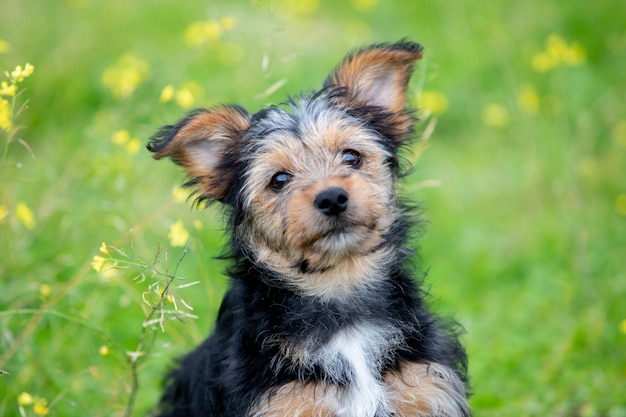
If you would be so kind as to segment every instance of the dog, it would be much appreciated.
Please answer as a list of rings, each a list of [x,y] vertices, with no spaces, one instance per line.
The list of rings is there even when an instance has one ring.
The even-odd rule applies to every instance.
[[[407,89],[415,62],[422,57],[422,46],[404,39],[396,43],[376,44],[349,54],[326,79],[321,90],[297,96],[280,106],[270,106],[252,115],[240,106],[227,105],[195,110],[175,124],[164,126],[151,138],[148,148],[156,159],[168,157],[183,168],[199,204],[221,202],[226,209],[231,238],[228,247],[230,286],[220,307],[214,332],[169,374],[156,414],[165,417],[199,416],[250,417],[367,417],[470,416],[467,389],[467,356],[459,340],[459,327],[431,314],[425,302],[426,292],[411,260],[413,253],[406,244],[416,211],[396,195],[396,185],[403,172],[399,151],[413,138],[416,116],[408,106]]]

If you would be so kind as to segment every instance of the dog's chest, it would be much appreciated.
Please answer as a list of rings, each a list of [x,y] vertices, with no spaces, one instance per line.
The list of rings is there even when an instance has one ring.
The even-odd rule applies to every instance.
[[[368,324],[362,324],[341,330],[325,344],[318,347],[317,351],[309,357],[312,365],[322,369],[327,383],[330,383],[333,387],[327,391],[323,401],[326,405],[332,408],[338,417],[373,417],[379,412],[383,413],[390,408],[385,393],[385,387],[381,380],[381,371],[390,354],[400,343],[400,333],[398,329]]]

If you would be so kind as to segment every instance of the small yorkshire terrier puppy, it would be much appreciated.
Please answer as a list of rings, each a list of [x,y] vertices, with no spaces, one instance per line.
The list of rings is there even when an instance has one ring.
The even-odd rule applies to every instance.
[[[214,332],[201,346],[180,361],[179,367],[168,376],[157,414],[162,416],[271,417],[367,417],[470,416],[466,391],[466,358],[456,327],[430,314],[410,260],[413,252],[406,246],[412,220],[409,208],[396,196],[396,183],[401,173],[398,152],[412,137],[415,118],[407,104],[407,86],[415,61],[422,57],[422,46],[407,40],[392,44],[373,45],[347,56],[326,80],[321,90],[292,99],[283,106],[272,106],[252,115],[239,106],[228,105],[196,110],[176,124],[163,127],[153,136],[148,146],[156,159],[167,157],[183,167],[200,203],[222,202],[229,216],[231,265],[227,272],[232,282],[220,308]]]

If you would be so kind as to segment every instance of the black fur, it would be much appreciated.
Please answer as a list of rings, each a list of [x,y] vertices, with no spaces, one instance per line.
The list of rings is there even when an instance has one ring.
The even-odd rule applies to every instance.
[[[429,313],[424,302],[424,295],[417,287],[409,272],[401,264],[393,266],[387,281],[359,303],[321,303],[313,299],[301,297],[288,290],[268,285],[264,282],[272,281],[272,271],[261,270],[247,259],[239,257],[229,272],[233,282],[222,303],[214,332],[199,348],[181,360],[180,367],[168,376],[168,388],[161,401],[161,416],[245,416],[249,408],[260,395],[287,382],[298,380],[304,382],[323,379],[316,369],[299,369],[290,367],[288,363],[277,366],[273,363],[278,355],[277,348],[264,346],[264,338],[276,335],[297,335],[310,337],[313,333],[321,344],[330,339],[336,332],[358,321],[401,323],[405,328],[406,348],[395,352],[384,366],[385,371],[395,369],[402,360],[442,363],[456,370],[466,382],[467,358],[458,340],[458,325],[443,322]]]

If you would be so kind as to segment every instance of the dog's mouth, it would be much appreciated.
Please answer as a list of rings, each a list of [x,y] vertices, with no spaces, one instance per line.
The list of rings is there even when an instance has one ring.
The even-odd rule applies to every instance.
[[[312,270],[321,271],[330,268],[345,259],[367,254],[380,245],[382,233],[377,228],[377,224],[363,224],[340,225],[328,229],[319,233],[307,240],[299,243],[295,249],[299,254],[299,267],[302,272]]]
[[[320,246],[332,246],[331,251],[341,251],[342,249],[349,252],[352,252],[362,246],[365,241],[372,238],[372,235],[378,233],[377,226],[376,224],[352,224],[346,228],[345,226],[337,227],[322,234],[320,238],[314,243]]]
[[[310,236],[303,242],[309,245],[323,244],[327,242],[338,244],[347,248],[351,247],[355,241],[359,241],[363,238],[377,232],[379,224],[378,220],[374,218],[370,219],[356,219],[347,215],[329,219],[319,219],[316,228],[310,231]]]

